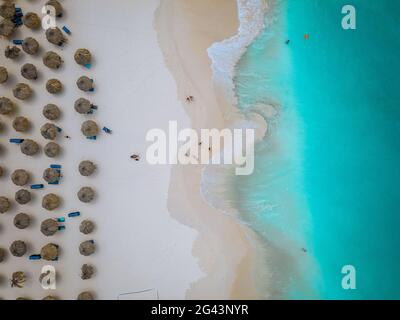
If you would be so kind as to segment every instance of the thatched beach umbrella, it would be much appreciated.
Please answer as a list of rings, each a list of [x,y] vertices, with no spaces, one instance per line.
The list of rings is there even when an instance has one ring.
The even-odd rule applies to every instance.
[[[33,94],[33,92],[30,86],[24,83],[18,83],[13,90],[14,97],[21,100],[26,100],[30,98]]]
[[[8,198],[1,196],[0,197],[0,213],[2,214],[7,212],[11,208],[11,204]]]
[[[77,64],[82,65],[86,65],[91,63],[92,56],[89,50],[81,48],[82,49],[78,49],[75,53],[74,58]]]
[[[28,38],[25,38],[22,44],[22,48],[24,52],[31,55],[35,55],[39,50],[39,44],[37,40],[31,37],[26,37]]]
[[[30,224],[30,216],[24,213],[18,213],[14,218],[14,226],[19,229],[26,229]]]
[[[11,285],[11,287],[23,288],[26,281],[26,277],[25,273],[21,271],[17,271],[12,274]],[[19,297],[18,296],[17,300],[28,300],[27,298]]]
[[[61,149],[59,145],[57,143],[53,142],[50,142],[46,144],[44,148],[44,152],[49,158],[53,158],[58,156],[60,153]]]
[[[82,264],[81,270],[82,274],[81,275],[81,279],[84,280],[91,279],[94,274],[94,267],[90,265],[86,264],[84,264],[83,266]]]
[[[77,300],[94,300],[94,295],[90,292],[86,292],[88,291],[84,292],[83,292],[78,295]]]
[[[56,94],[61,92],[63,88],[62,83],[57,79],[51,79],[47,81],[46,86],[47,91],[52,94]]]
[[[15,5],[13,2],[9,1],[6,1],[0,5],[0,16],[4,18],[11,19],[14,17],[15,13]]]
[[[78,195],[79,200],[85,203],[88,203],[94,200],[95,196],[95,193],[93,189],[89,187],[82,187],[79,191],[77,195]]]
[[[84,98],[79,98],[79,99],[75,101],[74,108],[78,113],[83,114],[88,114],[91,110],[92,112],[92,105],[90,101]]]
[[[25,26],[30,29],[37,29],[41,27],[41,20],[37,14],[32,12],[28,12],[23,16],[22,21]]]
[[[99,128],[96,122],[92,120],[88,120],[83,123],[81,127],[81,132],[85,135],[83,136],[90,137],[97,136],[99,132]]]
[[[46,30],[46,37],[49,42],[53,44],[58,46],[62,46],[66,40],[61,30],[57,27],[53,28],[50,28]]]
[[[8,72],[6,68],[1,66],[0,67],[0,84],[1,84],[5,83],[8,79]]]
[[[83,91],[86,92],[90,91],[94,88],[93,85],[93,80],[87,77],[87,76],[83,76],[79,78],[76,83],[78,88]]]
[[[82,221],[79,228],[80,232],[86,235],[91,233],[93,232],[95,228],[95,224],[92,221],[88,220],[83,220],[85,221]]]
[[[53,69],[58,69],[61,65],[63,62],[62,58],[56,53],[52,51],[48,51],[43,57],[43,62],[46,67]]]
[[[4,248],[0,248],[0,263],[1,263],[5,260],[6,256],[6,254],[7,254],[5,249]]]
[[[42,136],[46,139],[51,140],[55,140],[57,136],[58,132],[58,127],[51,123],[47,123],[42,126],[40,131]]]
[[[57,209],[60,205],[60,198],[56,195],[51,193],[44,196],[42,200],[42,207],[47,210],[50,211]]]
[[[27,132],[31,128],[31,124],[29,120],[25,117],[21,116],[14,118],[12,125],[15,131],[16,130],[18,132]]]
[[[36,80],[38,77],[38,73],[37,69],[34,64],[29,63],[25,63],[21,68],[21,74],[25,79],[32,80]]]
[[[55,244],[50,243],[46,245],[41,249],[41,254],[42,259],[49,261],[53,261],[57,259],[59,254],[59,246]]]
[[[79,164],[79,171],[82,176],[90,176],[94,173],[96,169],[96,165],[92,162],[87,160],[83,161]]]
[[[39,151],[39,146],[35,141],[28,139],[26,140],[25,140],[21,143],[20,148],[22,153],[29,156],[32,156],[38,153]]]
[[[46,119],[47,118],[49,120],[53,120],[51,121],[57,120],[60,118],[61,112],[57,105],[52,104],[48,104],[43,108],[43,112],[42,113]]]
[[[51,295],[49,295],[45,297],[41,300],[59,300],[58,297]]]
[[[24,241],[18,240],[12,243],[9,249],[10,253],[14,256],[17,257],[21,257],[26,254],[27,250],[27,247]]]
[[[51,183],[55,183],[60,180],[61,176],[60,171],[56,169],[52,168],[46,168],[43,174],[43,178],[46,182]]]
[[[53,236],[58,230],[58,228],[59,226],[57,221],[53,219],[45,219],[41,224],[41,232],[46,236]]]
[[[80,254],[84,256],[89,256],[95,253],[96,248],[95,247],[94,242],[93,240],[89,240],[81,243],[79,247]]]
[[[63,15],[63,8],[59,1],[55,0],[50,0],[46,2],[46,6],[47,5],[54,7],[56,16],[58,17],[62,17]]]
[[[15,105],[9,98],[5,97],[0,97],[0,114],[5,115],[9,114],[14,111],[15,107]]]
[[[0,22],[0,35],[5,37],[9,37],[13,34],[16,29],[16,25],[9,19],[2,19]]]
[[[31,200],[31,194],[28,190],[24,189],[21,189],[17,191],[15,195],[15,201],[20,204],[23,205],[24,205],[30,202]]]
[[[11,179],[14,184],[18,186],[24,186],[29,182],[30,178],[30,174],[25,170],[21,169],[18,169],[14,171],[11,176]]]
[[[19,56],[21,49],[16,46],[7,46],[4,52],[5,53],[5,57],[9,59],[17,59]]]

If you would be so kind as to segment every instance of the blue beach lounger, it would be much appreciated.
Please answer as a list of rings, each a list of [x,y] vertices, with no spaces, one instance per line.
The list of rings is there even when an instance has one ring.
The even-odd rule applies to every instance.
[[[75,217],[79,217],[81,215],[80,212],[71,212],[73,213],[69,213],[68,216],[68,217],[72,218]]]
[[[57,217],[57,222],[65,222],[65,217],[59,217],[58,219]]]
[[[63,167],[60,165],[56,164],[52,164],[51,163],[50,168],[55,169],[60,169]]]
[[[22,45],[23,44],[23,40],[15,39],[14,41],[13,39],[13,44],[16,45]]]
[[[90,69],[92,65],[89,63],[87,64],[85,64],[84,67],[87,67],[85,68]]]
[[[10,143],[19,144],[20,144],[25,140],[23,139],[17,139],[13,138],[9,140]]]
[[[62,30],[69,35],[71,35],[71,31],[65,26],[64,27],[63,25]]]
[[[35,185],[31,185],[31,189],[36,190],[45,188],[44,187],[44,185],[42,184],[33,184]]]
[[[112,130],[106,127],[103,127],[103,131],[106,133],[111,134],[112,132]]]
[[[66,227],[64,226],[59,226],[58,229],[60,231],[62,231],[66,229]]]
[[[96,105],[91,105],[91,109],[96,110],[98,109],[98,106]]]
[[[93,136],[91,137],[87,137],[87,139],[92,140],[97,140],[97,136]]]
[[[29,260],[41,260],[41,255],[31,255],[30,257],[29,255]]]

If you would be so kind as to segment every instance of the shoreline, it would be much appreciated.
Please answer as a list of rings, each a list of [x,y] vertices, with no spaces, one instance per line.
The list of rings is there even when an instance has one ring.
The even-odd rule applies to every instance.
[[[167,64],[178,85],[178,96],[185,108],[194,129],[209,128],[225,128],[236,124],[226,116],[228,110],[237,109],[232,90],[229,96],[229,89],[233,90],[234,71],[237,63],[245,52],[247,47],[264,28],[264,14],[267,6],[264,0],[252,0],[247,8],[245,0],[231,1],[216,4],[205,0],[201,5],[188,2],[176,1],[174,3],[162,1],[156,13],[155,27],[158,31],[159,42]],[[187,298],[210,298],[259,299],[264,297],[257,287],[254,276],[256,266],[265,256],[263,247],[255,233],[241,222],[236,214],[230,215],[225,214],[212,205],[203,195],[202,186],[205,167],[177,166],[172,169],[169,197],[169,210],[172,216],[180,222],[193,228],[199,232],[193,252],[199,259],[200,266],[206,276],[193,284],[187,294]],[[223,46],[233,45],[237,52],[230,52],[233,64],[224,65],[229,71],[218,68],[217,53],[227,51]],[[258,32],[248,28],[247,24],[256,12],[258,16]],[[196,97],[194,107],[185,103],[184,97],[190,94]],[[226,7],[230,13],[229,21],[236,20],[235,29],[226,27],[227,21]],[[222,78],[221,74],[232,83],[231,87],[217,80]],[[224,26],[221,25],[221,20],[212,20],[224,11]],[[187,61],[191,57],[200,66],[198,70]],[[261,136],[265,134],[266,127],[262,123]],[[201,14],[210,14],[211,7],[213,14],[202,19]],[[243,116],[238,114],[235,121],[243,121]],[[203,294],[209,290],[208,296]],[[208,38],[204,40],[206,32]],[[199,110],[193,110],[196,106]],[[181,198],[190,199],[185,201]]]

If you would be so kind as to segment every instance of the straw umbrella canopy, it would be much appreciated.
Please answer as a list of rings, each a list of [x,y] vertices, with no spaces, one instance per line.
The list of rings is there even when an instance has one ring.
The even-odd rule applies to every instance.
[[[58,156],[60,153],[61,149],[59,145],[57,143],[53,142],[50,142],[46,144],[44,148],[44,152],[49,158],[53,158]]]
[[[54,183],[60,180],[61,176],[61,174],[59,170],[52,168],[48,168],[44,170],[43,177],[44,180],[49,183]]]
[[[77,64],[82,65],[86,65],[91,63],[92,56],[89,50],[88,49],[80,48],[82,49],[78,49],[75,53],[74,58]]]
[[[13,34],[16,29],[16,25],[9,19],[2,19],[0,22],[0,35],[5,37],[9,37]]]
[[[93,162],[86,160],[84,161],[82,161],[79,165],[79,171],[82,176],[90,176],[95,172],[97,168],[95,164]]]
[[[6,1],[0,5],[0,16],[4,18],[11,19],[14,17],[15,13],[15,5],[13,2],[9,1]]]
[[[13,90],[14,97],[21,100],[26,100],[30,98],[33,94],[33,91],[30,86],[24,83],[18,83]]]
[[[57,105],[53,104],[46,104],[48,105],[44,106],[42,113],[44,117],[48,119],[49,120],[53,120],[51,121],[57,120],[60,118],[61,114],[61,112]]]
[[[21,68],[21,74],[25,79],[30,80],[36,80],[38,77],[38,72],[36,66],[30,63],[25,63]]]
[[[22,169],[17,169],[12,173],[11,178],[12,182],[17,186],[25,186],[30,180],[30,175],[26,170]]]
[[[3,214],[10,210],[11,206],[11,203],[8,198],[1,196],[0,197],[0,213]]]
[[[8,79],[8,72],[6,68],[2,66],[0,66],[0,84],[1,84],[5,83]]]
[[[92,120],[88,120],[83,123],[81,127],[81,132],[85,135],[83,136],[90,137],[97,136],[99,132],[99,128],[96,122]]]
[[[11,287],[23,288],[26,281],[26,274],[22,271],[17,271],[12,274],[11,285]],[[28,300],[28,299],[20,297],[16,299],[19,300]]]
[[[87,92],[93,89],[93,80],[87,77],[87,76],[83,76],[79,78],[76,83],[78,88],[81,90],[85,92]]]
[[[45,297],[41,300],[59,300],[58,297],[51,295],[49,295]]]
[[[57,27],[53,28],[50,28],[46,30],[46,37],[49,42],[53,44],[58,46],[62,46],[66,40],[61,30]]]
[[[41,224],[41,232],[46,236],[52,236],[56,233],[58,232],[58,228],[59,226],[57,221],[53,219],[45,219]]]
[[[79,191],[77,195],[78,195],[79,200],[85,203],[88,203],[94,200],[95,196],[95,193],[93,189],[89,187],[82,187]]]
[[[26,254],[27,250],[27,247],[24,241],[18,240],[12,243],[9,249],[10,253],[14,256],[17,257],[21,257]]]
[[[81,279],[84,280],[91,279],[94,274],[94,267],[92,265],[84,264],[83,266],[82,264],[81,270],[82,274],[81,275]]]
[[[60,81],[57,79],[51,79],[47,81],[46,85],[46,89],[49,93],[53,94],[57,94],[61,92],[63,88],[61,81]]]
[[[25,117],[19,116],[14,119],[12,125],[14,129],[18,132],[27,132],[31,128],[31,124],[29,120]]]
[[[30,224],[30,216],[24,213],[18,213],[14,218],[14,226],[19,229],[26,229]]]
[[[76,111],[77,112],[81,114],[88,114],[92,109],[92,105],[90,101],[84,98],[80,98],[75,101],[74,108]]]
[[[77,300],[94,300],[94,295],[90,292],[86,292],[88,291],[84,292],[83,292],[78,295]]]
[[[25,26],[30,29],[37,29],[41,27],[41,20],[37,14],[33,12],[28,12],[23,16],[22,21]]]
[[[42,136],[46,139],[51,140],[55,140],[57,136],[58,132],[58,127],[51,123],[47,123],[42,126],[40,131]]]
[[[80,232],[86,235],[91,233],[93,232],[95,228],[95,224],[92,221],[88,220],[83,220],[85,221],[82,221],[79,228]]]
[[[14,111],[15,107],[15,105],[9,98],[5,97],[0,97],[0,114],[5,115],[9,114]]]
[[[24,189],[21,189],[17,191],[15,195],[15,201],[20,204],[23,205],[24,205],[30,202],[32,197],[30,192],[28,190]]]
[[[47,210],[50,211],[57,209],[60,205],[60,198],[56,195],[51,193],[46,195],[45,195],[42,200],[42,207]]]
[[[53,261],[57,259],[59,254],[59,246],[55,244],[51,243],[48,244],[41,248],[41,254],[40,254],[42,258],[43,259],[47,261]]]
[[[25,38],[22,44],[22,48],[24,52],[31,55],[35,55],[39,50],[39,44],[37,40],[31,37],[26,37],[28,38]]]
[[[26,139],[21,143],[20,148],[22,153],[29,156],[32,156],[38,153],[39,151],[39,146],[35,141],[28,139]]]
[[[47,51],[43,57],[43,61],[44,65],[51,69],[58,69],[62,65],[63,61],[61,57],[56,53],[52,51]]]
[[[6,58],[11,59],[17,59],[19,57],[21,50],[19,47],[15,46],[7,46],[4,52]]]
[[[79,249],[80,254],[84,256],[89,256],[95,253],[96,247],[95,249],[94,241],[90,240],[89,241],[85,241],[80,244]]]
[[[55,0],[50,0],[46,2],[46,6],[47,5],[54,7],[56,16],[58,17],[62,17],[63,15],[63,8],[59,1]]]
[[[6,256],[6,254],[7,254],[5,249],[4,248],[0,248],[0,263],[1,263],[5,260]]]

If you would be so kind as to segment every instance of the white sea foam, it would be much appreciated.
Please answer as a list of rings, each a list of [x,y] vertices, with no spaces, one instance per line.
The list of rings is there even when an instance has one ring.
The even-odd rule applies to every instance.
[[[268,7],[267,0],[237,0],[238,8],[239,28],[238,33],[234,36],[221,42],[214,43],[208,50],[208,54],[212,62],[213,79],[215,84],[223,88],[226,92],[226,96],[229,102],[236,106],[237,102],[235,91],[234,79],[236,66],[246,51],[248,46],[254,41],[265,28],[265,24],[264,19],[266,11]]]

